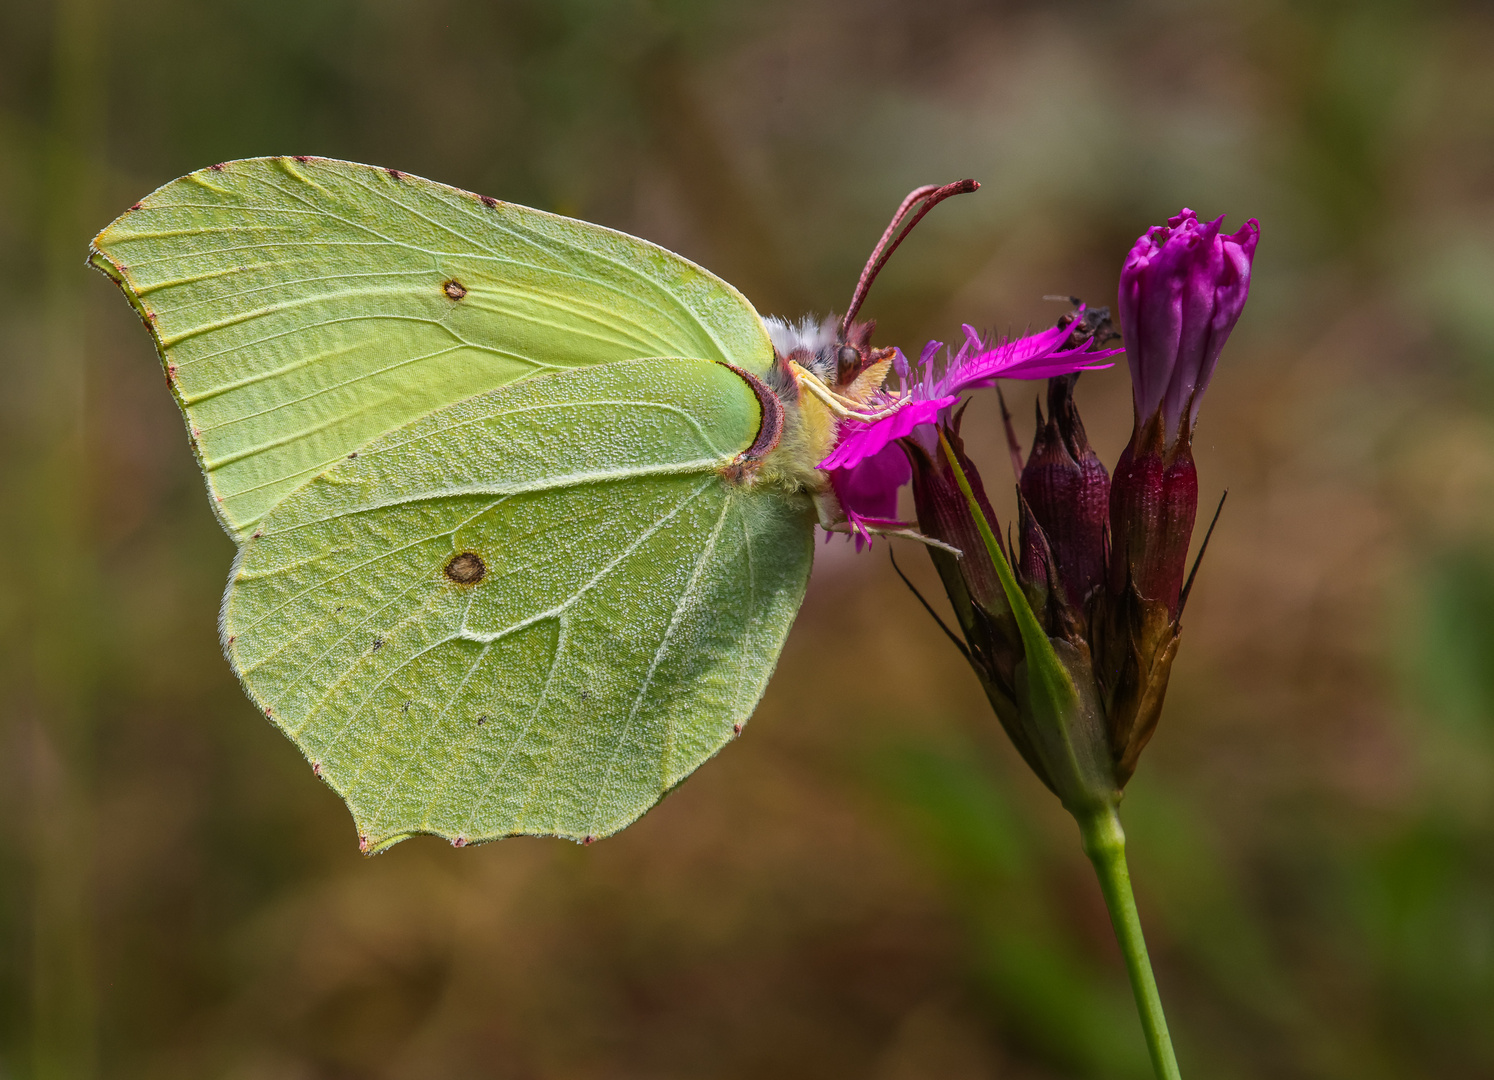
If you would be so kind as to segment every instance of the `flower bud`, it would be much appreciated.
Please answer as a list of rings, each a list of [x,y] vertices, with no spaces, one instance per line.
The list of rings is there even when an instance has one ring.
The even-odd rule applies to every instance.
[[[1190,438],[1199,405],[1224,344],[1239,318],[1247,298],[1253,258],[1259,237],[1259,223],[1253,218],[1234,234],[1219,234],[1224,217],[1202,224],[1193,211],[1185,208],[1165,226],[1154,227],[1136,241],[1123,266],[1118,295],[1118,308],[1132,381],[1137,433],[1159,415],[1163,446],[1169,450],[1179,438]]]
[[[1022,472],[1018,489],[1045,539],[1066,604],[1076,612],[1086,612],[1092,594],[1105,580],[1106,540],[1110,481],[1108,473],[1089,443],[1071,393],[1078,375],[1051,378],[1048,383],[1048,418],[1045,423],[1039,408],[1037,432],[1029,458]],[[1030,531],[1024,528],[1022,563],[1025,572],[1031,561],[1027,549]]]
[[[1198,483],[1190,446],[1198,408],[1221,351],[1245,304],[1259,228],[1254,218],[1233,235],[1219,233],[1223,218],[1204,224],[1188,209],[1137,239],[1122,270],[1118,303],[1133,387],[1134,423],[1132,437],[1116,466],[1110,488],[1111,545],[1106,595],[1097,621],[1096,659],[1120,782],[1128,779],[1158,720],[1178,642],[1181,598],[1197,505]]]
[[[1155,419],[1131,441],[1120,457],[1110,487],[1109,511],[1111,528],[1110,593],[1119,597],[1133,587],[1140,597],[1162,604],[1170,616],[1176,618],[1196,512],[1198,488],[1196,471],[1187,437],[1176,442],[1169,455],[1162,445],[1160,424]]]

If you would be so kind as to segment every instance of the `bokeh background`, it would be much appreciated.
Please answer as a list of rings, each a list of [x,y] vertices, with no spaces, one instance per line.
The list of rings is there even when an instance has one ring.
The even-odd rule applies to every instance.
[[[224,158],[301,152],[374,162],[631,231],[688,254],[740,286],[765,313],[839,310],[889,212],[913,185],[973,175],[984,189],[940,207],[897,255],[868,302],[883,344],[954,338],[962,321],[1005,332],[1051,323],[1054,292],[1108,302],[1129,241],[1182,206],[1264,223],[1253,296],[1204,406],[1197,449],[1205,506],[1227,487],[1230,499],[1191,603],[1166,715],[1123,806],[1142,911],[1186,1075],[1219,1079],[1494,1077],[1494,63],[1494,15],[1485,3],[1299,0],[982,3],[971,0],[50,0],[0,0],[0,1078],[299,1080],[371,1078],[1142,1078],[1149,1075],[1124,973],[1072,824],[1004,743],[969,672],[890,570],[886,544],[858,557],[843,539],[821,548],[809,596],[767,696],[743,738],[628,831],[594,847],[525,839],[459,851],[425,837],[366,860],[340,802],[243,698],[218,650],[214,618],[233,547],[213,519],[148,338],[113,286],[83,266],[91,234],[157,184]],[[1080,400],[1095,444],[1113,462],[1130,429],[1124,368],[1083,378]],[[994,400],[982,394],[966,427],[990,490],[1010,490]],[[1026,440],[1035,387],[1007,385]],[[903,547],[902,564],[938,593],[922,551]]]

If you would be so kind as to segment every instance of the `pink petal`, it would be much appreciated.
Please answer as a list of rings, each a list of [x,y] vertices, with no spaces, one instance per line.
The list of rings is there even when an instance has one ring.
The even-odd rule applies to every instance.
[[[818,468],[826,471],[851,468],[867,458],[879,453],[894,440],[908,435],[916,426],[934,422],[940,409],[953,404],[959,399],[955,395],[910,402],[885,419],[869,424],[853,421],[845,422],[841,440],[832,453],[818,464]]]
[[[1118,350],[1091,350],[1085,345],[1065,350],[1060,348],[1070,337],[1071,327],[1064,325],[1006,342],[965,357],[966,350],[979,341],[973,327],[965,326],[966,346],[950,365],[938,387],[940,393],[957,395],[968,390],[989,386],[999,378],[1037,379],[1083,370],[1096,366],[1095,361],[1114,355]]]
[[[852,521],[860,520],[878,523],[896,520],[898,490],[911,479],[911,467],[901,447],[888,444],[879,452],[863,459],[855,467],[832,470],[829,474],[832,485],[844,511]]]

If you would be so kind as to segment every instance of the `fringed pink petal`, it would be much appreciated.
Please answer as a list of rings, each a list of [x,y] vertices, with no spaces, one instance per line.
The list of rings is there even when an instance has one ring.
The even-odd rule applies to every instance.
[[[819,463],[818,468],[827,471],[852,468],[864,460],[880,453],[894,440],[908,435],[916,426],[934,422],[940,409],[957,401],[958,397],[949,396],[928,400],[914,400],[903,406],[887,418],[868,424],[853,420],[843,421],[841,440],[829,456]]]

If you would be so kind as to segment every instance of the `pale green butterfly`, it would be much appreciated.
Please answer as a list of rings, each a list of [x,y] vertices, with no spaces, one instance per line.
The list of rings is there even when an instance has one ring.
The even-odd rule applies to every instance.
[[[891,245],[889,228],[840,327],[766,323],[736,289],[680,256],[625,234],[375,167],[299,156],[227,162],[172,181],[132,207],[95,238],[91,262],[120,285],[153,334],[221,523],[240,545],[220,615],[224,649],[250,696],[350,806],[364,851],[378,851],[414,833],[440,834],[458,845],[523,833],[591,840],[622,829],[740,732],[763,692],[806,590],[815,520],[835,517],[819,463],[854,388],[880,383],[890,351],[869,349],[869,328],[850,319]]]

